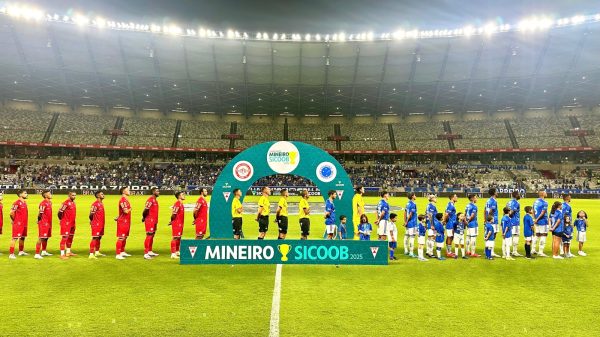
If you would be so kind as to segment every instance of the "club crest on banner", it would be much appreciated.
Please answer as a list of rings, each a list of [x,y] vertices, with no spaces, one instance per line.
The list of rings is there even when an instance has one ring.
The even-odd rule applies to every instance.
[[[252,177],[254,173],[254,169],[251,163],[247,161],[239,161],[234,165],[233,170],[233,175],[237,180],[242,181],[247,181],[252,178]]]
[[[333,181],[336,177],[337,173],[337,170],[334,164],[330,162],[322,162],[317,166],[316,170],[316,174],[318,179],[323,182],[329,182]]]
[[[376,258],[379,248],[380,247],[371,247],[371,252],[373,256],[373,258]]]
[[[343,190],[336,190],[337,195],[340,200],[342,199],[344,192]]]
[[[228,192],[223,192],[223,195],[226,201],[227,203],[230,196],[230,193],[232,192],[226,191]]]
[[[195,246],[190,246],[189,249],[190,254],[192,257],[192,258],[194,257],[197,250],[197,247]]]

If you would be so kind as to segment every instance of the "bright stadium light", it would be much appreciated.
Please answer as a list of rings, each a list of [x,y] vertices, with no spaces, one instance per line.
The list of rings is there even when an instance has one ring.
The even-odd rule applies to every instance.
[[[100,17],[98,17],[94,19],[94,25],[99,28],[105,28],[107,24],[107,22],[104,18]]]
[[[586,18],[587,17],[580,15],[576,15],[578,16],[573,16],[570,20],[573,25],[577,25],[585,22]]]
[[[88,17],[83,15],[76,15],[73,19],[73,20],[77,25],[82,26],[88,25],[90,21]]]
[[[229,39],[233,39],[235,38],[235,34],[233,30],[228,30],[227,33],[227,38]]]
[[[315,36],[315,40],[319,42],[321,41],[321,35],[320,34],[316,34]]]

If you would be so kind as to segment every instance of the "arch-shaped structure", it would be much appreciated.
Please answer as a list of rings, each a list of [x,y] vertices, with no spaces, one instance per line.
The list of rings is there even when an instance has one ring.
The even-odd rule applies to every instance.
[[[277,174],[293,174],[308,179],[314,183],[326,199],[328,190],[337,190],[338,198],[335,203],[337,217],[342,214],[347,216],[347,229],[348,239],[352,239],[354,234],[352,205],[353,187],[350,178],[339,162],[324,150],[308,144],[300,142],[279,141],[262,143],[248,148],[236,156],[226,165],[217,179],[210,201],[209,220],[211,238],[229,238],[233,237],[231,221],[231,205],[233,198],[232,191],[238,187],[242,192],[242,202],[247,191],[257,179]],[[244,227],[257,225],[254,221],[250,223],[245,223]],[[317,229],[318,223],[313,223],[313,228]]]

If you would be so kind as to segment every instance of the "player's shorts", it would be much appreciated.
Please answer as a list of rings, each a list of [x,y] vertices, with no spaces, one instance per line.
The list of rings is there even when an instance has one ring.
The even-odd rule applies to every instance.
[[[205,221],[203,221],[200,223],[195,224],[195,230],[196,236],[202,236],[206,234],[207,232],[207,225]]]
[[[436,247],[439,248],[443,248],[445,244],[443,243],[445,242],[436,242]]]
[[[130,232],[130,227],[131,227],[129,223],[117,223],[117,234],[116,232],[117,237],[121,238],[125,238],[129,236]]]
[[[60,227],[61,228],[60,230],[61,236],[73,236],[75,233],[75,225],[73,224],[61,224]]]
[[[269,216],[262,215],[258,217],[259,231],[261,233],[265,233],[268,231],[269,221]]]
[[[398,231],[396,230],[392,230],[394,241],[395,242],[399,241],[398,240]],[[388,235],[387,238],[390,243],[392,240],[392,236],[390,235]]]
[[[531,242],[533,238],[532,236],[527,236],[523,238],[526,240],[524,241],[528,241]]]
[[[586,231],[578,231],[577,236],[578,243],[579,242],[586,242],[587,240],[586,235]]]
[[[337,229],[337,225],[333,224],[334,225],[326,225],[326,233],[329,234],[333,234],[335,233]]]
[[[512,235],[515,236],[519,236],[520,234],[520,225],[515,225],[517,226],[512,226]]]
[[[52,226],[47,224],[38,224],[38,237],[41,238],[50,238],[52,235]]]
[[[446,229],[446,236],[449,237],[453,237],[454,235],[454,229]]]
[[[435,236],[434,230],[432,229],[427,229],[427,236]]]
[[[242,231],[242,218],[240,217],[235,217],[237,218],[232,218],[232,220],[233,234],[237,236],[241,235]]]
[[[418,237],[417,241],[418,245],[425,245],[426,239],[426,237],[424,236],[418,236]]]
[[[27,229],[28,229],[26,225],[18,223],[13,223],[12,230],[12,237],[15,238],[23,238],[27,237]]]
[[[464,234],[455,234],[454,237],[454,241],[453,239],[454,244],[463,245],[464,245],[465,239],[465,238]]]
[[[183,224],[172,224],[171,226],[172,232],[172,236],[175,237],[181,237],[183,232]]]
[[[380,236],[387,236],[390,230],[390,227],[391,221],[387,220],[381,220],[378,225],[378,227],[377,234]]]
[[[570,244],[570,243],[572,239],[573,238],[567,238],[566,235],[563,234],[562,239],[562,243],[569,244]]]
[[[504,245],[506,245],[511,246],[512,244],[512,237],[507,237],[509,238],[503,238]]]
[[[536,230],[536,234],[547,234],[548,232],[548,226],[546,225],[537,225],[535,229]]]
[[[497,224],[492,224],[492,226],[494,229],[494,233],[498,233],[499,231],[499,225]]]
[[[413,227],[411,228],[406,228],[405,236],[406,235],[412,237],[414,237],[416,235],[417,229]]]
[[[478,236],[478,227],[474,227],[476,228],[468,228],[467,231],[467,235],[470,237],[474,237]]]
[[[495,245],[495,241],[494,241],[489,240],[485,242],[485,247],[488,248],[493,249]]]
[[[280,216],[277,223],[278,223],[278,225],[279,233],[283,234],[287,234],[288,228],[288,217],[286,216]]]
[[[146,233],[155,233],[157,229],[157,223],[155,222],[154,222],[149,221],[145,222],[145,229]]]
[[[91,236],[94,237],[99,237],[104,235],[104,226],[102,225],[96,225],[92,224],[91,227]]]
[[[308,218],[301,218],[299,220],[301,232],[303,236],[308,236],[310,231],[310,219]]]

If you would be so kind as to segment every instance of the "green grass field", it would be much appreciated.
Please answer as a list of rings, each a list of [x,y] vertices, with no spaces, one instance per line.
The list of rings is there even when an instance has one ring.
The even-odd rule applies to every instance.
[[[592,219],[586,249],[589,256],[560,261],[546,259],[508,261],[476,259],[420,262],[403,256],[399,246],[400,259],[387,266],[372,267],[348,266],[287,265],[283,267],[280,318],[281,336],[436,336],[548,336],[553,335],[600,336],[598,320],[600,297],[596,287],[600,273],[600,235],[595,229],[596,219],[600,218],[600,200],[573,200],[573,212],[584,208]],[[114,260],[116,196],[106,198],[107,227],[101,250],[109,256],[96,261],[87,260],[90,231],[87,218],[92,196],[78,196],[78,225],[73,250],[80,255],[64,262],[55,256],[39,261],[32,258],[38,228],[34,221],[40,196],[29,196],[30,224],[26,249],[31,255],[11,262],[7,257],[11,228],[8,216],[9,209],[16,196],[6,195],[4,202],[5,217],[4,235],[0,237],[0,275],[3,285],[0,291],[3,304],[0,308],[0,336],[21,335],[165,336],[170,335],[217,336],[268,336],[275,265],[221,266],[180,266],[177,261],[169,259],[170,230],[167,226],[170,205],[176,200],[171,196],[160,197],[161,212],[155,250],[162,255],[149,262],[142,258],[144,233],[141,212],[146,196],[131,197],[133,208],[132,233],[126,249],[135,256],[123,261]],[[247,238],[256,238],[257,225],[247,214],[244,229]],[[321,216],[314,215],[312,232],[314,238],[321,237],[324,227]],[[55,220],[54,235],[49,244],[50,252],[58,254],[58,224]],[[289,238],[300,238],[296,216],[291,216]],[[186,213],[185,237],[192,238],[191,213]],[[392,206],[404,206],[406,198],[391,198]],[[59,195],[54,198],[55,213],[66,196]],[[466,199],[461,197],[456,208],[464,212]],[[419,210],[424,211],[425,198],[418,199]],[[447,200],[441,197],[437,208],[444,209]],[[532,198],[521,202],[522,207],[532,204]],[[276,232],[272,226],[268,238],[275,238]],[[375,204],[378,198],[366,198],[367,203]],[[483,241],[480,235],[478,251],[482,251]],[[187,199],[188,204],[196,201],[194,196]],[[485,200],[479,200],[481,213]],[[545,253],[551,250],[548,242]]]

